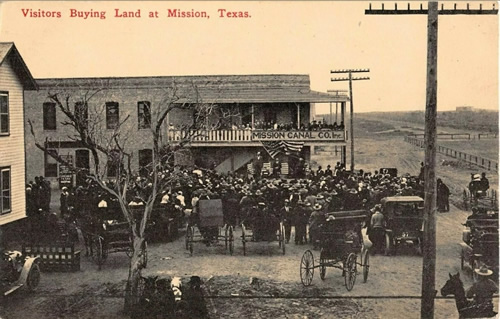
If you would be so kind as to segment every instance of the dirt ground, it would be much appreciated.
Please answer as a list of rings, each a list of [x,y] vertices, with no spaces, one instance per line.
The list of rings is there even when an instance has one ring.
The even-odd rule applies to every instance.
[[[341,270],[328,268],[325,281],[321,280],[317,271],[310,287],[303,287],[300,280],[299,267],[301,256],[310,246],[286,244],[286,254],[282,255],[277,242],[249,243],[247,247],[247,256],[243,256],[241,240],[236,240],[233,257],[226,252],[224,246],[207,247],[202,243],[195,243],[192,257],[185,248],[184,237],[180,236],[175,242],[150,244],[148,248],[149,258],[148,266],[143,275],[174,276],[188,277],[192,275],[199,275],[204,282],[205,291],[211,296],[207,301],[211,318],[420,318],[420,300],[416,298],[421,292],[422,257],[418,256],[412,247],[403,249],[395,256],[370,255],[369,280],[363,284],[360,272],[352,292],[348,292],[345,288]],[[128,272],[128,257],[123,253],[110,254],[104,268],[99,271],[89,258],[82,256],[81,270],[77,272],[61,273],[43,273],[39,288],[33,293],[19,292],[3,300],[0,305],[0,318],[126,318],[122,312],[123,300],[122,295]],[[390,135],[377,137],[359,137],[356,141],[356,167],[372,171],[381,167],[399,167],[399,173],[417,174],[424,155],[423,150],[404,142],[402,136]],[[470,270],[460,270],[460,243],[462,236],[463,223],[469,214],[452,206],[450,213],[438,213],[437,221],[436,290],[441,289],[450,274],[460,272],[466,289],[472,284]],[[453,203],[460,203],[462,190],[469,182],[470,174],[483,171],[469,165],[438,165],[437,173],[450,188]],[[435,318],[458,318],[454,300],[439,298],[435,302]],[[490,184],[497,189],[499,175],[489,172]],[[324,165],[329,162],[329,156],[318,156],[312,159]],[[450,159],[438,154],[438,164],[447,163]],[[235,234],[237,239],[241,231],[238,227]],[[316,259],[320,252],[312,250]]]

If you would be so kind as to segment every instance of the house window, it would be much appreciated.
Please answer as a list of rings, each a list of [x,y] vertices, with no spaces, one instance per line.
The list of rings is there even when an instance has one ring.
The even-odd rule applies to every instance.
[[[11,172],[10,167],[5,167],[0,169],[0,213],[5,214],[11,212],[11,182],[10,178],[11,176]]]
[[[107,129],[114,129],[118,127],[119,121],[119,104],[116,102],[106,102],[106,125]]]
[[[44,103],[43,104],[43,129],[46,130],[56,130],[56,104],[51,102],[46,102]]]
[[[143,150],[139,150],[139,174],[142,176],[147,176],[152,170],[152,164],[153,154],[152,149],[141,149]]]
[[[6,92],[0,92],[0,135],[5,135],[9,134],[9,94]]]
[[[88,106],[86,102],[76,102],[74,112],[77,123],[79,125],[83,128],[86,129],[88,125]]]
[[[45,177],[57,177],[58,175],[58,163],[54,157],[52,156],[57,156],[58,152],[54,149],[48,149],[46,154],[45,155]]]
[[[140,129],[144,129],[151,128],[151,103],[148,101],[142,101],[138,102],[138,128]]]

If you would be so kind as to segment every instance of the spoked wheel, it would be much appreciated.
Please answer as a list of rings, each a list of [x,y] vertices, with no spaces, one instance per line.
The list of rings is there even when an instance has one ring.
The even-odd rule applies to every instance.
[[[324,254],[323,249],[321,249],[320,254],[320,276],[321,280],[325,280],[326,274],[326,260],[324,258]]]
[[[143,245],[141,253],[142,263],[143,267],[146,268],[147,266],[148,261],[147,250],[147,241],[145,240]]]
[[[314,260],[312,252],[310,250],[306,250],[303,255],[301,260],[300,269],[300,273],[301,281],[304,286],[307,286],[311,285],[314,273]]]
[[[191,233],[191,225],[190,227],[189,223],[186,229],[185,242],[185,247],[187,251],[189,248],[190,239]]]
[[[35,261],[32,265],[32,266],[28,274],[26,281],[26,285],[29,290],[32,291],[37,287],[40,281],[40,269],[38,263]]]
[[[225,246],[226,251],[228,248],[228,238],[229,226],[226,224],[224,228],[225,232],[224,236]]]
[[[384,254],[387,256],[391,255],[393,251],[393,246],[394,246],[393,242],[392,237],[389,233],[385,233],[385,247]]]
[[[363,278],[363,282],[366,283],[368,278],[369,268],[369,254],[370,256],[368,249],[365,249],[362,256]]]
[[[233,255],[234,249],[234,233],[233,226],[229,226],[228,235],[226,238],[226,240],[228,243],[229,251],[230,255]]]
[[[92,257],[94,261],[98,266],[98,269],[101,270],[101,266],[103,265],[105,260],[105,256],[103,244],[103,238],[99,236],[95,238],[94,238],[92,242],[93,253]]]
[[[246,230],[244,224],[240,225],[242,226],[242,237],[243,253],[245,257],[246,255],[246,240],[245,235],[246,237],[245,230]]]
[[[194,233],[194,227],[192,226],[190,227],[189,228],[189,232],[190,236],[189,237],[188,247],[191,257],[193,253],[193,249]]]
[[[357,266],[356,263],[357,255],[353,253],[350,253],[346,259],[344,263],[344,268],[343,270],[345,275],[344,280],[345,278],[345,284],[347,291],[351,291],[354,286],[356,279]]]
[[[282,225],[281,228],[282,237],[281,246],[282,250],[282,254],[285,255],[286,251],[285,242],[285,232],[284,225]]]

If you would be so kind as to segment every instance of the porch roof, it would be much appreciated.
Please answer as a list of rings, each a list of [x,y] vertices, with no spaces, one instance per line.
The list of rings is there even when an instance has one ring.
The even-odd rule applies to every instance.
[[[180,103],[186,102],[191,103],[288,103],[292,102],[303,103],[323,103],[348,101],[347,95],[326,93],[310,90],[310,84],[309,75],[300,75],[267,74],[263,75],[222,75],[188,76],[135,77],[80,78],[36,79],[41,89],[47,88],[57,88],[65,90],[101,88],[110,89],[125,89],[154,88],[175,90]]]

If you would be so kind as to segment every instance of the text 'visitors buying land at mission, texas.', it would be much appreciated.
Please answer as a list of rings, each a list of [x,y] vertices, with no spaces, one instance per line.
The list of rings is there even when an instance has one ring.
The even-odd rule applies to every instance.
[[[251,18],[251,15],[249,11],[237,11],[220,8],[213,12],[201,11],[194,9],[168,9],[160,11],[156,10],[143,10],[139,9],[133,10],[123,10],[116,8],[111,11],[94,11],[93,9],[87,10],[70,9],[66,11],[54,10],[55,11],[30,8],[23,8],[21,11],[22,16],[26,18],[59,18],[66,17],[80,19],[106,19],[107,17],[116,18],[194,18],[208,19],[212,16],[219,18]]]

